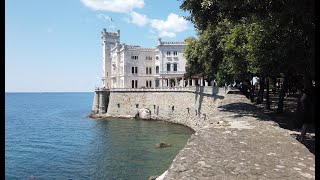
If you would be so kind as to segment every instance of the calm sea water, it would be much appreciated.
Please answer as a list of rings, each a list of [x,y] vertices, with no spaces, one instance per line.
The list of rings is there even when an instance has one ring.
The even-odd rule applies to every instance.
[[[167,169],[178,152],[185,146],[187,139],[191,136],[192,132],[190,129],[183,126],[157,121],[146,121],[131,119],[122,119],[92,120],[85,117],[90,113],[93,99],[93,93],[6,93],[5,98],[5,175],[6,179],[140,179],[148,179],[149,176],[160,175]],[[155,145],[164,139],[174,146],[167,148],[156,148]]]

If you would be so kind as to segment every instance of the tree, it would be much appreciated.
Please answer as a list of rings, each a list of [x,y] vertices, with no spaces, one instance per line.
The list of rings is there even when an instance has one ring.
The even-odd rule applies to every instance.
[[[285,74],[285,81],[292,74],[304,74],[305,88],[310,90],[310,81],[315,78],[314,61],[314,41],[315,27],[314,0],[299,1],[291,0],[281,0],[277,1],[269,0],[263,0],[259,1],[251,0],[240,1],[226,0],[184,0],[180,8],[190,12],[190,16],[185,17],[194,24],[199,33],[198,60],[199,66],[201,66],[207,76],[218,77],[232,77],[238,79],[247,78],[248,74],[254,74],[266,79],[268,85],[269,76],[274,76],[281,73]],[[278,112],[282,112],[284,95],[287,86],[286,83],[279,96]],[[260,93],[260,98],[263,98],[263,93]],[[220,27],[224,27],[222,32]]]

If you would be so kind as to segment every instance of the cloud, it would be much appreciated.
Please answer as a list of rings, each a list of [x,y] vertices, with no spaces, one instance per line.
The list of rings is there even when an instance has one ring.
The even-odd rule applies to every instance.
[[[156,29],[158,32],[160,37],[176,37],[176,33],[181,32],[187,29],[188,27],[187,22],[183,17],[179,17],[177,14],[171,13],[168,16],[166,21],[157,19],[154,19],[150,20],[150,24],[152,28]]]
[[[133,9],[138,8],[143,8],[145,4],[144,5],[144,0],[81,0],[82,3],[86,6],[94,10],[102,10],[114,12],[121,13],[131,12]]]
[[[159,37],[167,37],[171,38],[176,37],[176,34],[185,30],[188,29],[188,24],[186,20],[182,17],[178,16],[177,14],[171,13],[168,16],[166,20],[154,19],[150,19],[144,14],[137,13],[134,9],[138,9],[143,8],[145,4],[143,0],[80,0],[84,5],[94,10],[97,10],[113,12],[124,14],[127,16],[122,19],[126,22],[134,24],[138,26],[142,26],[149,25],[153,30],[157,31]],[[97,17],[106,21],[110,23],[110,24],[114,29],[114,24],[111,17],[100,13]],[[154,34],[156,33],[151,33]]]
[[[143,15],[133,11],[130,13],[132,20],[130,22],[139,26],[143,26],[147,24],[149,21],[149,20],[146,15]]]

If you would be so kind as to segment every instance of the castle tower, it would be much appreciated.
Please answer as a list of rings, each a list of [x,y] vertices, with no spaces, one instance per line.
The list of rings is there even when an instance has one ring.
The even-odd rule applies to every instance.
[[[112,87],[111,86],[111,63],[111,56],[110,52],[112,48],[117,44],[115,43],[120,41],[120,31],[119,29],[116,33],[108,32],[104,27],[101,33],[102,33],[102,41],[103,59],[103,75],[102,79],[103,83],[103,87],[108,88]]]

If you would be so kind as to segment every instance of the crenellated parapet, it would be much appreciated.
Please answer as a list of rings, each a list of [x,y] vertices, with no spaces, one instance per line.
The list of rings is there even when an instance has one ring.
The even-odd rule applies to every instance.
[[[184,42],[171,42],[169,41],[165,42],[167,41],[162,41],[161,38],[158,38],[158,46],[165,45],[186,45],[186,43]]]
[[[120,30],[117,30],[117,32],[107,32],[106,28],[103,28],[102,32],[100,33],[102,33],[102,37],[100,37],[104,40],[105,40],[109,37],[113,37],[120,38]]]
[[[136,45],[124,45],[124,48],[128,50],[136,50],[149,51],[153,51],[156,49],[154,48],[144,48],[140,46]]]
[[[186,45],[185,42],[162,42],[162,45]]]

